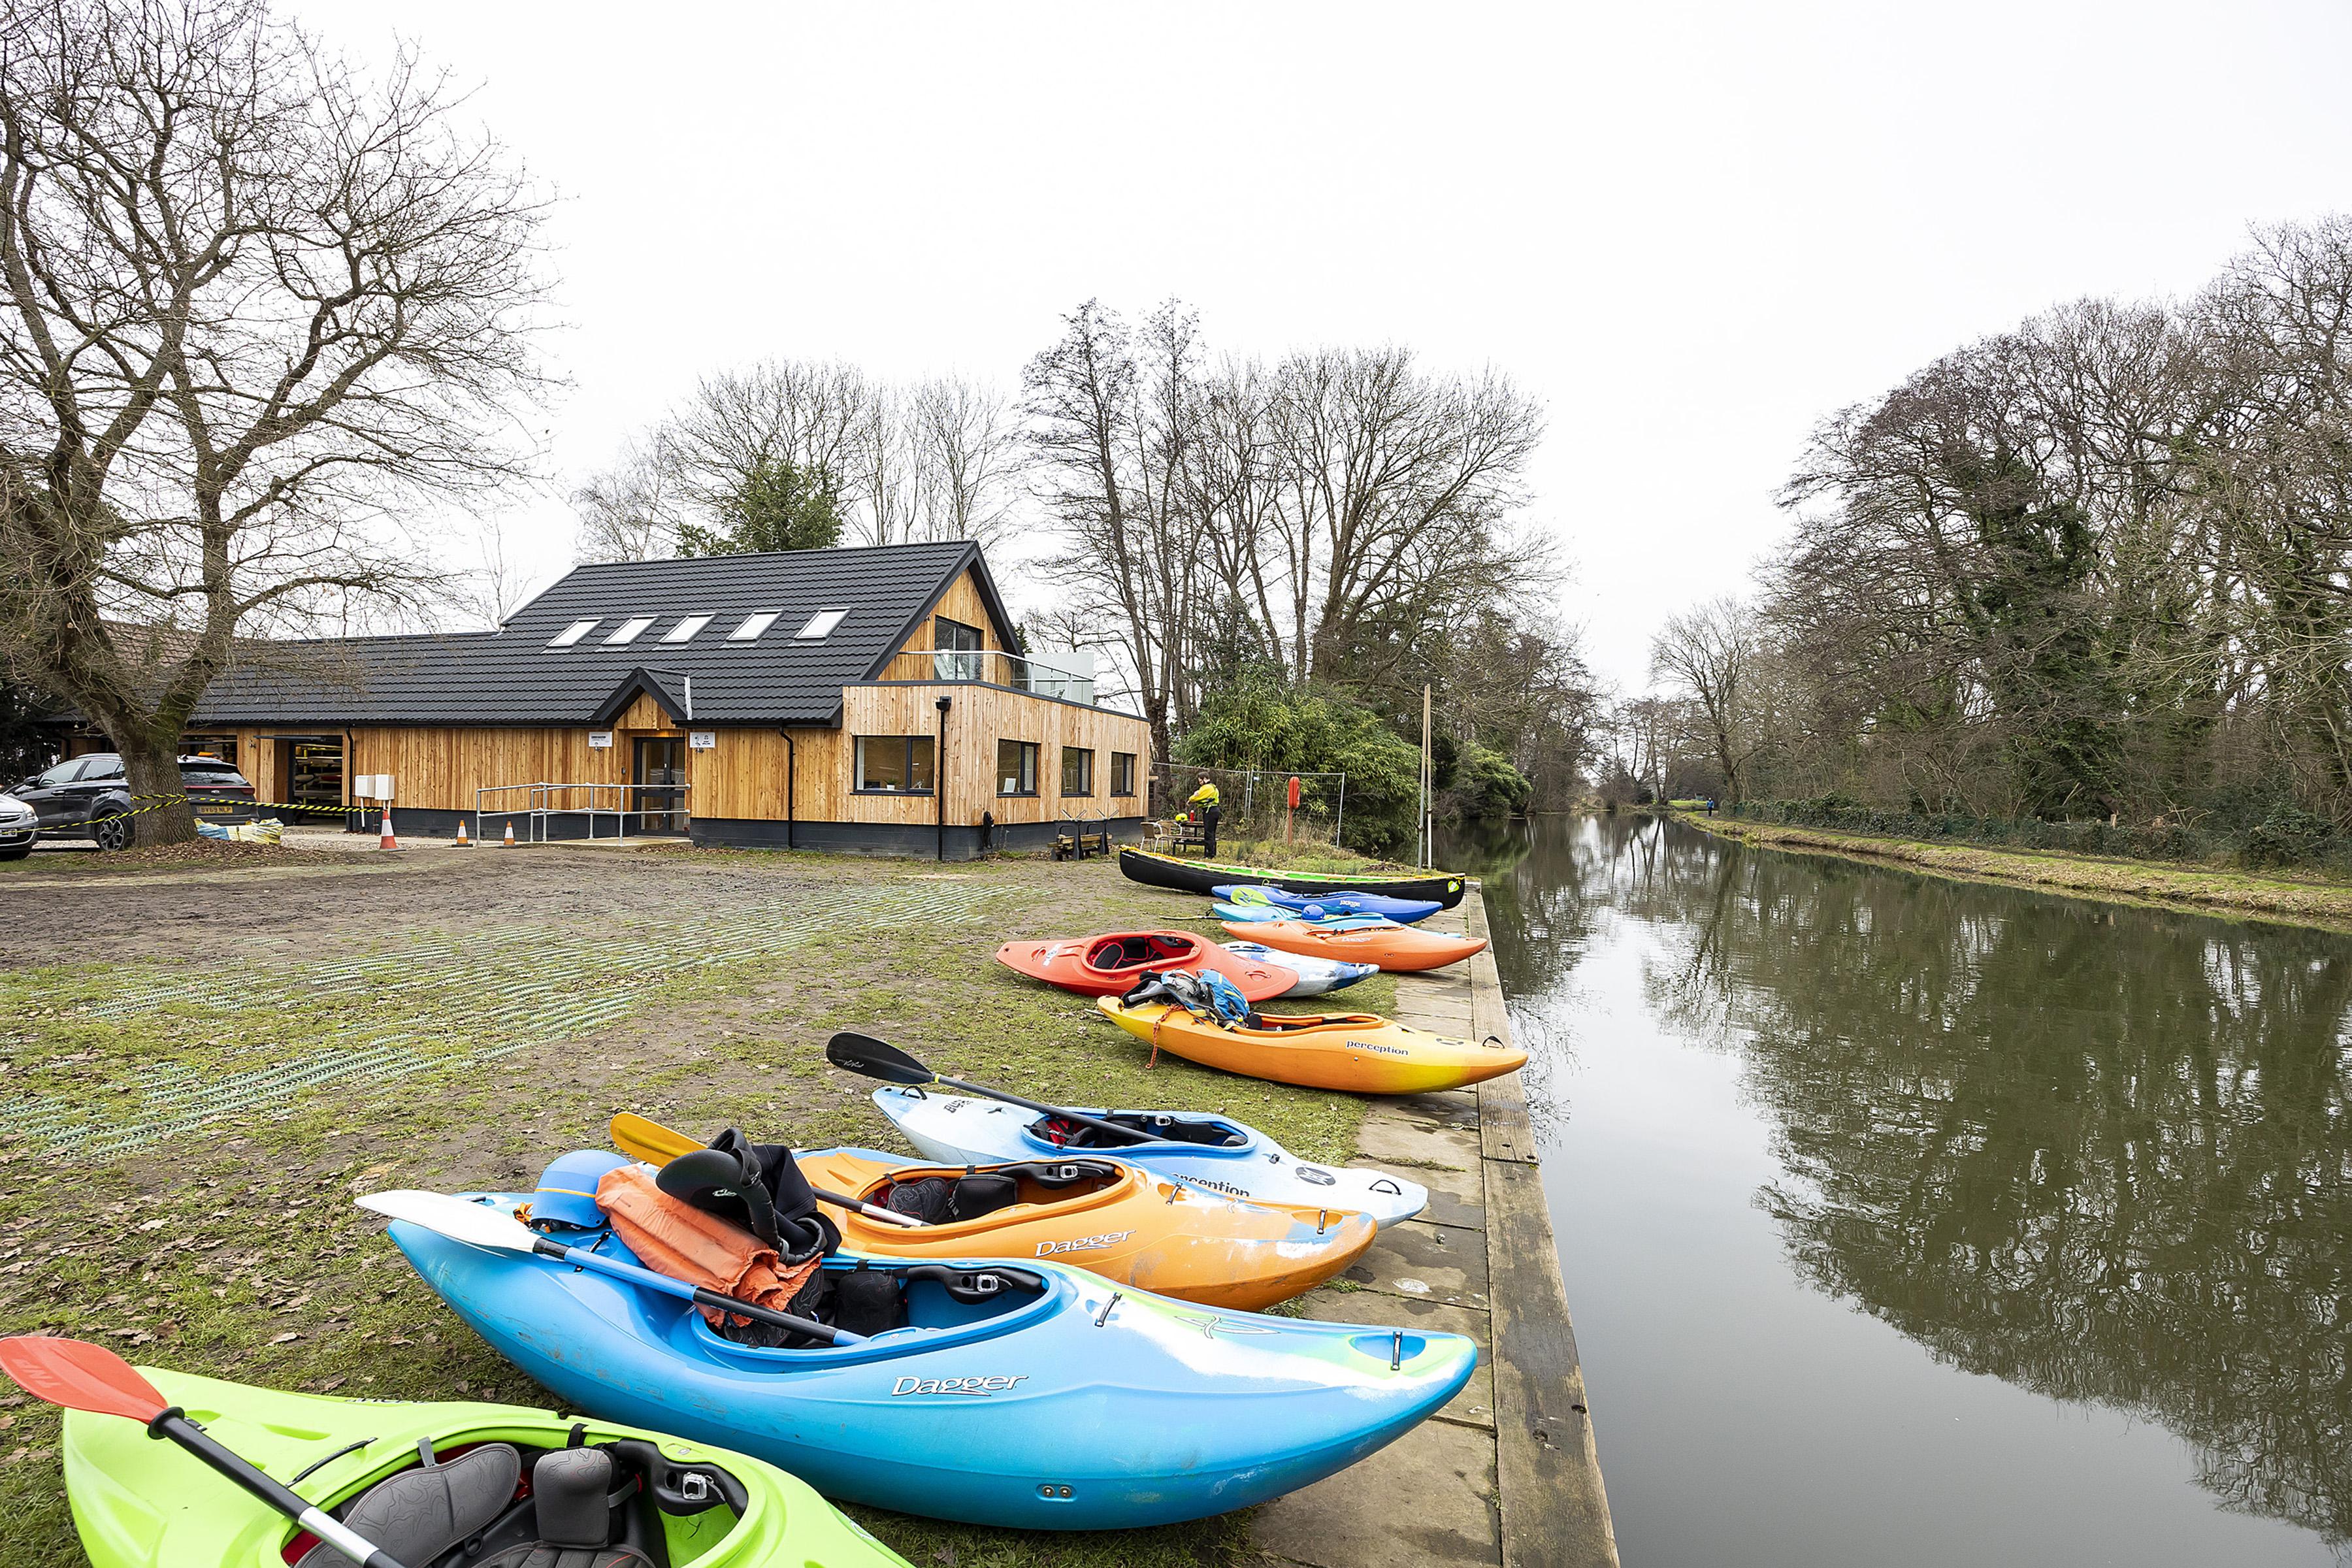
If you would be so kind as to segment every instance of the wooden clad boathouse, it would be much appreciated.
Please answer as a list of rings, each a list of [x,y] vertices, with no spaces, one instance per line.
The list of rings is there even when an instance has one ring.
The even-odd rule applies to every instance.
[[[1042,845],[1073,820],[1131,835],[1143,816],[1150,749],[1144,720],[1096,701],[1090,656],[1015,655],[1018,640],[978,545],[959,542],[579,565],[494,631],[252,645],[205,696],[187,742],[234,760],[265,800],[354,805],[370,781],[389,774],[399,831],[450,837],[463,817],[477,837],[499,835],[506,820],[554,837],[668,832],[719,845],[973,857],[982,847]]]

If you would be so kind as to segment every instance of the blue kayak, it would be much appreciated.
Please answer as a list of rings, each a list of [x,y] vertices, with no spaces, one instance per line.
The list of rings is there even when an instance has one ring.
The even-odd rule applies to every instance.
[[[1265,885],[1220,885],[1212,889],[1215,897],[1230,904],[1269,906],[1293,917],[1307,914],[1311,908],[1328,915],[1381,916],[1403,923],[1415,923],[1437,912],[1445,906],[1434,900],[1412,900],[1363,891],[1339,891],[1305,895]]]
[[[398,1220],[389,1233],[427,1285],[502,1355],[571,1405],[598,1418],[632,1423],[744,1451],[780,1466],[830,1496],[941,1519],[1024,1529],[1089,1530],[1158,1525],[1245,1508],[1315,1482],[1380,1449],[1433,1413],[1465,1385],[1477,1360],[1474,1342],[1458,1335],[1313,1321],[1207,1308],[1115,1286],[1086,1271],[1049,1262],[939,1264],[829,1256],[824,1266],[835,1283],[858,1270],[894,1277],[898,1322],[860,1343],[804,1349],[759,1349],[718,1335],[697,1309],[668,1296],[541,1256],[483,1250]],[[625,1262],[637,1261],[616,1234],[570,1231],[562,1239]],[[509,1213],[530,1194],[476,1194]]]
[[[1211,906],[1215,918],[1236,923],[1291,921],[1321,929],[1349,930],[1378,926],[1394,926],[1402,923],[1385,916],[1330,913],[1312,914],[1261,904],[1239,904],[1219,900]]]

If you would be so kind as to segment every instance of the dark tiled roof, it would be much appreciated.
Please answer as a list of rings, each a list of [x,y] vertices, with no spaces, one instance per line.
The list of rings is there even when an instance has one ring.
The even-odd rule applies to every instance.
[[[640,671],[674,693],[690,675],[696,723],[827,723],[838,714],[842,686],[871,678],[964,568],[973,566],[1003,635],[1004,615],[976,545],[949,542],[580,565],[493,632],[359,638],[253,646],[213,684],[192,724],[588,725]],[[824,639],[795,642],[794,634],[824,607],[849,612]],[[776,620],[754,640],[727,640],[744,616],[772,611]],[[634,616],[653,616],[652,625],[627,645],[606,645],[605,636]],[[575,646],[553,649],[548,642],[575,620],[598,622]],[[684,617],[712,617],[688,643],[659,640]]]

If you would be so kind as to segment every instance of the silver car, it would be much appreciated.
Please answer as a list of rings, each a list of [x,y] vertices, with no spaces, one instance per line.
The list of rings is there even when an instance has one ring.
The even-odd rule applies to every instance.
[[[7,794],[0,794],[0,861],[20,859],[30,854],[37,838],[37,814],[32,806]]]

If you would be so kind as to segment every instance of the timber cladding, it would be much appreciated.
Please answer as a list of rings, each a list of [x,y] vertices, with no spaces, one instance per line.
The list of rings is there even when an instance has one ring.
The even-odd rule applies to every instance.
[[[854,789],[855,737],[939,736],[938,697],[948,696],[944,820],[970,827],[987,811],[1002,823],[1049,823],[1065,816],[1141,816],[1140,795],[1112,795],[1114,752],[1134,754],[1139,791],[1148,772],[1149,728],[1131,715],[979,684],[927,682],[846,687],[840,729],[794,728],[790,745],[776,728],[688,726],[642,695],[612,728],[610,747],[593,747],[588,728],[362,728],[352,732],[352,773],[394,774],[400,806],[472,813],[478,788],[537,783],[630,784],[636,738],[706,732],[712,745],[688,752],[689,816],[697,817],[924,826],[938,820],[941,804],[934,795],[865,793]],[[1037,744],[1036,793],[1022,796],[997,794],[997,743],[1003,739]],[[1064,796],[1062,751],[1067,746],[1093,751],[1089,794]],[[482,804],[492,810],[526,805],[519,790]],[[788,775],[795,787],[789,813],[785,795]],[[585,805],[585,796],[559,804]]]

